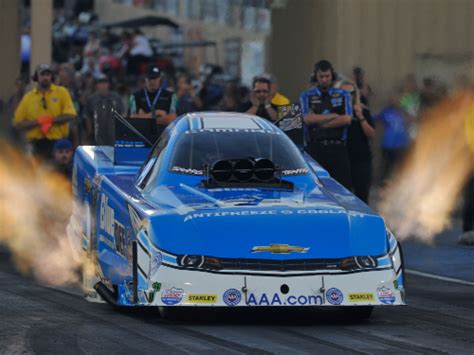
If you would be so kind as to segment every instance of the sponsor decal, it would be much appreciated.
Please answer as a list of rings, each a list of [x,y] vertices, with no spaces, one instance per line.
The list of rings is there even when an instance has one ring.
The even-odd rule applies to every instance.
[[[161,296],[161,300],[164,304],[169,305],[175,305],[181,302],[183,297],[184,292],[183,289],[172,287],[174,288],[164,290]]]
[[[381,302],[385,304],[394,304],[396,299],[394,291],[384,286],[377,288],[377,296],[380,301]]]
[[[106,233],[112,236],[114,235],[114,220],[115,222],[114,213],[114,209],[109,206],[108,203],[108,197],[104,194],[102,192],[101,196],[100,213],[100,229],[104,230]]]
[[[217,295],[215,294],[189,294],[188,297],[188,302],[194,303],[198,303],[215,304],[217,301]]]
[[[193,169],[189,168],[185,168],[177,166],[173,166],[171,169],[171,171],[181,173],[195,175],[202,175],[204,174],[203,170]]]
[[[157,282],[154,282],[152,285],[152,289],[148,291],[145,291],[145,296],[148,303],[153,303],[155,296],[155,294],[159,292],[161,289],[161,283]]]
[[[223,293],[223,300],[226,305],[231,306],[235,306],[239,304],[241,300],[241,294],[239,290],[235,289],[229,289]]]
[[[184,219],[184,222],[195,219],[202,218],[227,217],[247,216],[262,215],[273,215],[316,214],[347,214],[351,216],[360,217],[366,217],[363,213],[352,212],[348,212],[342,209],[340,210],[314,209],[300,209],[298,210],[249,210],[231,211],[215,212],[193,213],[186,215]]]
[[[327,290],[326,295],[327,301],[331,304],[335,305],[339,305],[343,302],[344,298],[344,297],[341,291],[337,288],[331,288]]]
[[[117,252],[123,256],[125,256],[126,243],[125,236],[125,229],[123,225],[121,224],[116,220],[114,220],[114,229],[115,245]]]
[[[269,252],[273,254],[279,254],[300,253],[306,253],[309,249],[309,247],[291,246],[287,244],[272,244],[268,246],[256,246],[251,249],[252,253],[261,252]]]
[[[284,170],[282,171],[282,175],[287,176],[295,175],[306,174],[308,173],[308,169],[303,168],[299,168],[299,169],[288,170]]]
[[[358,302],[374,302],[374,295],[373,293],[361,292],[357,292],[355,293],[350,293],[348,294],[348,298],[349,302],[357,303]]]
[[[162,261],[162,254],[159,252],[155,252],[157,253],[154,253],[150,261],[150,266],[149,277],[153,277],[154,275],[158,270],[161,265]]]
[[[293,306],[316,305],[323,305],[323,300],[322,296],[318,295],[289,295],[281,296],[277,293],[272,294],[274,295],[264,293],[259,296],[254,294],[255,293],[250,293],[247,301],[247,305],[252,306]]]
[[[193,133],[197,132],[201,133],[205,132],[218,133],[243,133],[241,132],[250,133],[262,133],[279,135],[279,132],[275,132],[271,130],[260,129],[240,128],[203,128],[195,131],[190,132]]]

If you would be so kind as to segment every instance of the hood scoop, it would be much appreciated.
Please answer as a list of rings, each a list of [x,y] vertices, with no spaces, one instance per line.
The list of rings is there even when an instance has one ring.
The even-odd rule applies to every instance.
[[[229,159],[216,161],[210,169],[208,164],[205,167],[206,180],[201,181],[201,187],[210,189],[224,187],[273,187],[293,190],[294,186],[292,182],[286,181],[281,179],[281,169],[275,166],[271,160],[263,158],[246,158],[242,159]]]

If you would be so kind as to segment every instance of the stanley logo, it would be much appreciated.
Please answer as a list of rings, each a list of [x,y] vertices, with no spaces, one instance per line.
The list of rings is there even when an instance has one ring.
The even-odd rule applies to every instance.
[[[189,294],[188,298],[188,302],[195,303],[210,303],[212,304],[217,302],[217,295],[215,294]]]
[[[273,254],[279,254],[300,253],[306,253],[309,249],[309,247],[289,246],[291,245],[285,244],[272,244],[268,246],[256,246],[252,248],[252,253],[261,252],[269,252]]]
[[[352,302],[356,303],[359,302],[374,302],[374,293],[358,292],[356,293],[350,293],[348,294],[349,298],[349,301]]]

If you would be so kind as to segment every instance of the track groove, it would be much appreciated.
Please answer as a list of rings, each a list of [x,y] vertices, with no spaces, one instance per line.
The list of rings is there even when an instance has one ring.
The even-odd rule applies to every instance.
[[[316,341],[316,342],[327,346],[335,349],[343,351],[344,353],[359,354],[367,354],[367,352],[363,352],[356,350],[325,340],[313,335],[309,335],[285,328],[285,333],[290,334],[295,337],[301,339],[308,341]]]
[[[343,328],[345,333],[351,334],[355,337],[362,338],[375,343],[380,344],[384,344],[393,347],[423,354],[429,353],[432,354],[450,354],[447,352],[442,351],[433,348],[416,345],[400,340],[393,340],[371,333],[367,333],[352,329]]]

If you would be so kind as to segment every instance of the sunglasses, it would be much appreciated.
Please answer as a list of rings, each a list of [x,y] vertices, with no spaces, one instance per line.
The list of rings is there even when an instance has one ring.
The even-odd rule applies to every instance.
[[[257,94],[265,93],[263,94],[269,93],[269,91],[267,90],[255,90],[253,91]]]
[[[47,110],[48,109],[47,102],[44,96],[41,98],[41,104],[44,110]]]

